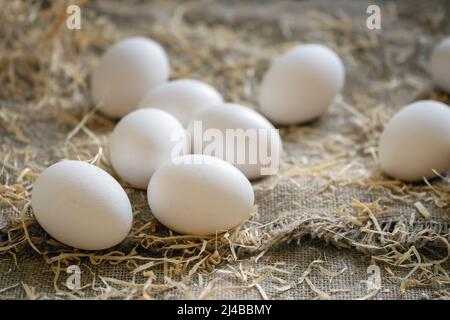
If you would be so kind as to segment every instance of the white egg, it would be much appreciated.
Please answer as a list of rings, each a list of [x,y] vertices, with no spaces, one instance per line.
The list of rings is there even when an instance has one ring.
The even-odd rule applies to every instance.
[[[123,116],[137,108],[139,102],[148,91],[167,81],[169,74],[169,64],[167,55],[162,47],[156,42],[148,38],[140,37],[131,37],[120,41],[109,48],[101,58],[98,65],[93,74],[92,81],[92,90],[94,101],[101,112],[108,116],[117,118]]]
[[[80,161],[63,160],[45,169],[35,182],[33,187],[31,203],[35,217],[44,230],[57,240],[65,244],[76,248],[90,250],[99,250],[111,247],[122,241],[128,234],[132,225],[133,216],[131,204],[125,192],[118,182],[105,171],[93,165]]]
[[[312,120],[320,116],[326,111],[343,87],[345,78],[345,70],[342,61],[334,51],[322,45],[310,44],[295,47],[284,54],[275,59],[263,79],[259,101],[262,113],[270,120],[276,123],[288,125]]]
[[[201,155],[185,155],[168,162],[157,169],[150,181],[148,188],[148,201],[153,214],[162,224],[179,233],[199,235],[212,235],[218,232],[223,232],[235,227],[250,217],[254,202],[254,194],[251,184],[241,172],[226,162],[217,158]]]
[[[268,120],[258,113],[246,107],[240,105],[228,103],[225,103],[197,113],[193,118],[189,126],[189,130],[191,137],[192,149],[192,153],[209,155],[218,157],[234,165],[245,174],[246,178],[255,179],[267,174],[275,174],[278,168],[280,156],[282,148],[279,133]],[[266,169],[273,169],[268,172],[264,172]]]
[[[450,167],[450,108],[446,105],[440,102],[429,100],[425,100],[412,103],[399,111],[387,124],[380,138],[379,145],[379,160],[381,167],[384,171],[388,175],[401,180],[410,181],[422,180],[423,177],[428,178],[436,176],[433,169],[439,173],[445,173]]]
[[[188,152],[189,146],[188,136],[186,131],[178,121],[170,114],[158,109],[143,109],[134,111],[121,119],[114,129],[109,141],[109,155],[111,163],[114,169],[120,177],[131,185],[138,188],[146,189],[152,174],[160,165],[175,156],[179,156]]]
[[[187,127],[192,118],[197,112],[213,106],[222,103],[223,99],[220,93],[213,87],[206,83],[192,79],[179,79],[161,85],[151,91],[143,98],[139,104],[139,108],[156,108],[168,112],[178,119],[183,126]]]
[[[450,94],[450,36],[440,42],[435,48],[431,56],[430,63],[430,70],[434,81],[437,86],[446,91]]]

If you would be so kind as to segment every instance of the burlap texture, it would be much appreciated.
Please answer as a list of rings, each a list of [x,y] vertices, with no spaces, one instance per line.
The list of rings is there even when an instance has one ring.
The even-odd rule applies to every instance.
[[[41,8],[2,3],[1,21],[4,26],[14,24],[2,34],[2,80],[0,126],[2,149],[2,232],[0,274],[0,296],[6,298],[247,298],[251,299],[272,298],[288,299],[319,298],[353,299],[358,298],[411,299],[448,297],[449,286],[446,276],[449,227],[448,181],[441,179],[410,185],[394,182],[380,173],[376,161],[376,144],[384,122],[397,110],[414,99],[431,98],[449,102],[448,96],[434,89],[427,73],[425,62],[434,43],[450,31],[450,24],[445,18],[450,12],[450,6],[444,1],[435,1],[433,6],[407,1],[395,3],[381,2],[383,31],[368,30],[365,24],[367,3],[359,1],[277,2],[260,3],[198,2],[179,4],[171,2],[120,4],[101,1],[82,5],[82,30],[71,31],[64,28],[64,4]],[[281,129],[285,152],[280,175],[254,182],[257,212],[228,247],[219,247],[220,264],[190,273],[192,265],[180,274],[167,277],[167,264],[158,264],[134,275],[133,270],[146,261],[128,260],[118,264],[81,259],[51,259],[68,250],[40,240],[52,241],[37,225],[27,204],[34,174],[61,158],[92,159],[100,146],[104,148],[115,122],[89,112],[92,108],[88,83],[91,71],[102,51],[117,39],[134,34],[149,36],[160,42],[168,51],[172,66],[172,78],[192,77],[205,80],[216,86],[228,99],[257,109],[257,96],[262,75],[273,56],[298,43],[307,42],[325,43],[337,51],[346,65],[347,77],[344,92],[322,119],[308,124]],[[134,230],[153,219],[144,192],[126,188],[133,203],[136,223]],[[178,254],[163,250],[164,243],[154,243],[149,247],[128,238],[116,251],[129,253],[136,246],[139,256],[161,258],[162,254]],[[65,266],[78,263],[82,270],[83,291],[73,292],[65,288]],[[374,263],[381,267],[381,289],[367,289],[367,267]],[[7,236],[12,227],[11,220],[19,221],[26,215],[30,242],[21,230],[12,232],[22,242],[18,245]],[[416,268],[423,259],[429,259],[432,271],[427,273]],[[166,235],[168,231],[155,221],[155,226],[145,232]],[[424,217],[414,206],[420,201],[432,216]],[[113,174],[104,155],[99,163]],[[40,250],[49,251],[42,256],[31,248],[30,241]],[[149,281],[162,287],[143,288]]]

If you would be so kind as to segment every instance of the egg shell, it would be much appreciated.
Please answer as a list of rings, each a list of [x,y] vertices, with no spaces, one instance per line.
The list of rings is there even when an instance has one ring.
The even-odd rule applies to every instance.
[[[45,231],[57,240],[65,244],[76,248],[88,250],[99,250],[111,247],[122,241],[128,234],[132,225],[133,216],[130,202],[127,195],[118,182],[105,171],[93,165],[80,161],[64,160],[45,169],[34,183],[31,202],[35,218]]]
[[[278,132],[270,122],[259,113],[247,107],[236,104],[226,103],[207,109],[196,114],[193,118],[188,128],[191,138],[191,153],[205,154],[218,157],[229,162],[234,165],[245,174],[248,179],[255,179],[261,177],[261,168],[265,165],[261,162],[259,145],[261,137],[259,136],[252,144],[249,140],[237,139],[237,147],[230,151],[236,155],[233,157],[229,156],[229,151],[226,140],[226,129],[244,129],[236,136],[245,137],[246,129],[262,129],[270,133],[266,137],[266,141],[269,151],[272,145],[274,150],[273,159],[277,158],[279,161],[282,150],[282,143]],[[222,145],[223,147],[220,154],[210,153],[206,150],[209,144],[208,137],[204,135],[204,132],[210,129],[220,130],[224,138]],[[196,122],[201,122],[202,131],[200,135],[196,133],[194,127]],[[245,154],[246,163],[238,163],[237,153]],[[257,163],[250,163],[250,155],[258,155]]]
[[[202,155],[186,155],[168,162],[157,169],[150,181],[148,189],[148,201],[153,214],[162,224],[179,233],[198,235],[211,235],[231,229],[250,217],[254,202],[254,194],[251,184],[241,172],[231,165],[221,159]]]
[[[218,104],[222,103],[223,99],[220,93],[212,86],[204,82],[192,79],[179,79],[162,84],[151,91],[140,101],[139,108],[156,108],[168,112],[178,119],[183,126],[187,127],[190,121],[195,114],[200,111]]]
[[[430,61],[430,70],[434,81],[436,85],[445,91],[450,93],[450,37],[447,37],[438,44],[433,51]]]
[[[162,47],[156,42],[148,38],[140,37],[128,37],[111,46],[101,58],[93,74],[92,81],[92,92],[95,103],[103,114],[115,118],[119,118],[136,109],[139,102],[147,92],[159,85],[167,81],[169,74],[169,63],[167,55]]]
[[[386,174],[395,178],[406,181],[415,181],[436,176],[433,169],[440,173],[445,173],[450,167],[450,110],[448,106],[440,102],[429,100],[415,102],[401,109],[388,123],[385,127],[379,142],[379,161],[382,168]]]
[[[339,56],[332,50],[322,45],[314,44],[296,46],[275,59],[263,79],[259,100],[261,111],[268,119],[275,123],[288,125],[310,121],[322,115],[326,111],[343,87],[345,78],[345,68]]]
[[[157,109],[141,109],[132,112],[119,121],[112,133],[109,142],[109,154],[112,166],[119,176],[131,185],[137,188],[146,189],[152,174],[160,165],[175,156],[183,155],[189,151],[189,142],[187,133],[178,120],[168,113]]]

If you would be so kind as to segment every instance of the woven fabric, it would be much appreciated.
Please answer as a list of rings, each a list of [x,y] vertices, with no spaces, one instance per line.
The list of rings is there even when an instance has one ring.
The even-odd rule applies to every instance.
[[[0,14],[2,29],[0,79],[4,85],[0,93],[1,188],[0,251],[0,298],[97,298],[102,299],[145,298],[168,299],[178,298],[301,299],[321,298],[352,299],[360,298],[393,299],[448,298],[449,200],[448,176],[415,184],[404,184],[384,176],[378,167],[376,156],[377,141],[385,123],[396,111],[411,101],[428,98],[449,102],[449,96],[433,88],[425,63],[433,45],[450,31],[450,6],[444,1],[437,1],[432,7],[418,1],[380,2],[383,30],[369,30],[366,25],[368,3],[363,1],[267,2],[262,6],[256,2],[195,2],[184,4],[175,2],[118,4],[114,2],[101,1],[81,4],[82,30],[68,30],[65,26],[65,7],[61,4],[35,6],[4,2]],[[152,37],[165,47],[171,59],[171,78],[197,78],[215,85],[227,99],[257,109],[257,99],[262,76],[274,56],[297,44],[313,42],[327,44],[341,56],[346,66],[346,82],[344,91],[321,119],[303,125],[280,128],[284,149],[279,175],[253,182],[257,209],[252,218],[227,236],[203,244],[197,240],[168,240],[172,235],[152,217],[144,192],[124,186],[132,201],[135,220],[132,233],[120,246],[93,256],[56,243],[36,224],[29,206],[29,195],[34,179],[45,167],[63,158],[88,160],[94,158],[101,147],[104,152],[97,163],[116,177],[108,162],[106,142],[115,122],[89,110],[93,108],[89,87],[90,75],[101,53],[121,37],[137,34]],[[66,287],[69,265],[80,266],[82,289],[73,291]],[[374,287],[369,266],[379,266],[381,284]],[[417,202],[426,208],[425,213],[417,209]],[[425,269],[418,268],[423,261],[429,262]],[[179,246],[193,248],[183,252]]]

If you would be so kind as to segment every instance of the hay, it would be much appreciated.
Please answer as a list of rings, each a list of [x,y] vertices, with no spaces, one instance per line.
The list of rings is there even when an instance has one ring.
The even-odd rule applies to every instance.
[[[394,3],[385,6],[384,19],[389,35],[368,31],[360,27],[363,20],[350,17],[342,11],[330,12],[316,8],[304,11],[301,21],[292,21],[274,13],[280,11],[302,12],[303,4],[288,3],[271,5],[273,10],[260,11],[237,5],[225,19],[224,5],[195,2],[175,6],[172,2],[160,3],[160,7],[141,4],[120,9],[112,2],[81,2],[83,15],[82,30],[69,31],[64,28],[65,3],[7,1],[2,4],[0,27],[4,41],[0,42],[0,134],[1,139],[0,160],[0,254],[14,260],[19,271],[21,267],[16,258],[29,249],[44,260],[53,274],[53,291],[40,292],[39,284],[18,283],[0,288],[1,297],[13,298],[7,294],[21,287],[28,299],[62,298],[79,299],[152,299],[170,297],[175,290],[180,297],[207,299],[230,292],[256,291],[261,299],[268,299],[303,285],[318,299],[329,299],[352,290],[345,288],[324,291],[310,276],[315,271],[325,278],[333,279],[344,276],[349,270],[332,271],[322,266],[327,259],[314,259],[295,281],[290,281],[295,271],[279,262],[267,265],[264,259],[268,252],[289,242],[299,242],[306,236],[318,238],[339,248],[349,247],[370,255],[372,260],[383,266],[391,281],[397,283],[400,295],[416,287],[431,287],[435,298],[448,298],[450,279],[446,266],[449,258],[450,180],[447,175],[421,183],[410,184],[388,178],[378,168],[376,151],[378,139],[384,124],[403,104],[414,99],[430,98],[450,103],[448,95],[433,89],[424,69],[423,55],[403,43],[419,26],[406,30],[396,25],[398,7]],[[253,183],[259,204],[251,219],[233,230],[209,237],[174,234],[159,224],[150,213],[144,193],[128,186],[115,175],[108,161],[106,139],[116,123],[98,113],[90,98],[89,83],[91,71],[102,51],[120,38],[138,33],[152,37],[161,43],[170,53],[173,78],[194,77],[213,84],[231,101],[256,107],[260,80],[271,58],[299,42],[298,32],[304,34],[303,42],[325,42],[343,56],[349,71],[345,92],[337,98],[326,118],[306,125],[279,128],[286,147],[279,175]],[[108,251],[87,252],[67,247],[50,238],[35,221],[30,206],[30,194],[34,180],[44,168],[62,158],[78,159],[99,165],[120,180],[133,202],[134,224],[131,232],[122,244]],[[92,274],[92,282],[75,292],[61,288],[61,273],[71,264],[86,266]],[[90,268],[124,265],[132,277],[128,280],[100,274]],[[422,30],[445,28],[445,20],[437,11],[422,13],[430,19],[419,23]],[[382,295],[382,290],[376,289],[357,298],[368,299]],[[233,277],[233,285],[224,286],[219,275]],[[300,194],[306,192],[318,207],[308,205]],[[433,42],[427,38],[427,44],[420,47],[429,48]],[[214,20],[204,22],[205,15]]]

